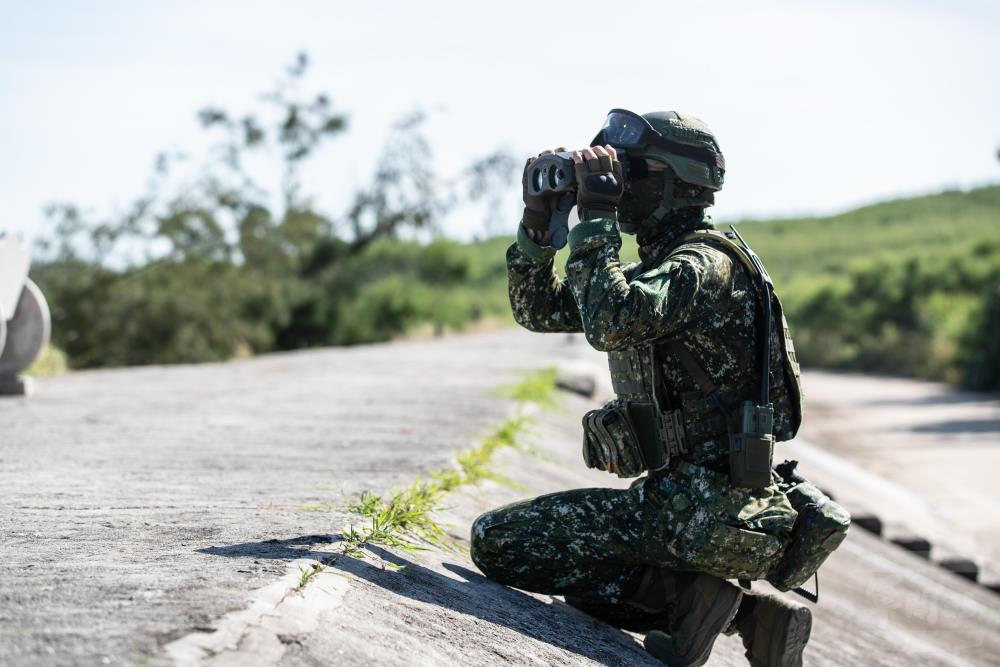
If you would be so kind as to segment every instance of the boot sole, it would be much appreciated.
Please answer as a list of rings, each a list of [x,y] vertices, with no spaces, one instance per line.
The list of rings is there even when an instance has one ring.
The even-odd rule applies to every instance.
[[[708,661],[717,638],[732,622],[738,611],[743,594],[739,589],[731,586],[723,586],[712,603],[712,607],[704,625],[709,631],[705,633],[706,640],[701,645],[693,648],[689,655],[677,656],[670,652],[671,646],[670,637],[665,632],[653,631],[647,634],[644,641],[645,648],[651,655],[670,667],[699,667]]]
[[[800,607],[788,610],[784,615],[783,624],[785,628],[785,634],[781,641],[772,641],[766,663],[767,667],[801,667],[803,663],[803,653],[811,633],[812,614],[807,607]],[[772,628],[766,628],[769,633]]]

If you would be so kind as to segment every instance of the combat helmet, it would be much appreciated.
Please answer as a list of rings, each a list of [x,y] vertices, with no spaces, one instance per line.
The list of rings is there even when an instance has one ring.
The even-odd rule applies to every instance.
[[[645,159],[665,165],[661,201],[644,222],[658,223],[669,211],[684,207],[706,207],[714,204],[714,193],[722,188],[725,175],[725,161],[715,136],[704,122],[689,114],[675,111],[652,112],[641,116],[623,109],[612,109],[592,145],[613,145],[629,164],[641,164]]]

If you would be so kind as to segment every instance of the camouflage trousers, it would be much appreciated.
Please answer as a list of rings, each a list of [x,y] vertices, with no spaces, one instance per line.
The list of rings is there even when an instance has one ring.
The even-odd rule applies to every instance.
[[[797,514],[775,485],[762,489],[740,489],[731,487],[725,475],[694,464],[680,463],[660,478],[642,478],[627,489],[588,488],[555,493],[497,508],[480,516],[472,525],[471,556],[486,577],[510,586],[543,594],[567,596],[567,601],[617,626],[632,630],[646,630],[664,626],[670,605],[658,611],[638,607],[630,602],[650,568],[658,568],[665,573],[703,572],[724,578],[760,579],[776,564],[787,543]]]

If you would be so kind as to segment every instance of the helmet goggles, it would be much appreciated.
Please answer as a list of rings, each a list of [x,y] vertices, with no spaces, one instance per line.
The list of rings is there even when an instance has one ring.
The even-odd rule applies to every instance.
[[[697,160],[720,170],[725,170],[725,161],[722,154],[712,149],[688,145],[666,138],[651,125],[645,118],[631,111],[616,108],[609,112],[601,129],[592,141],[591,146],[611,145],[617,150],[640,150],[652,146],[659,147],[672,154]]]

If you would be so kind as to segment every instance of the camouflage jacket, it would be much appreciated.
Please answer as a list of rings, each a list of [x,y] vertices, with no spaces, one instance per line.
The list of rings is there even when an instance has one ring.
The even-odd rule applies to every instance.
[[[706,242],[675,242],[653,253],[643,253],[648,261],[622,266],[619,257],[621,238],[615,220],[597,219],[581,222],[570,231],[566,278],[560,281],[554,269],[554,249],[537,245],[520,228],[517,241],[507,252],[509,297],[516,322],[535,332],[583,332],[592,347],[604,351],[624,350],[660,340],[678,339],[689,349],[720,390],[734,420],[741,400],[755,400],[758,386],[755,339],[756,296],[751,277],[730,251]],[[728,462],[728,442],[725,422],[672,353],[661,356],[662,374],[671,404],[683,410],[691,452],[683,457],[692,463],[722,470]],[[775,436],[779,441],[794,436],[792,397],[782,363],[783,322],[775,321],[771,328],[771,399],[775,409]]]
[[[720,389],[734,419],[740,400],[755,399],[758,388],[755,320],[758,312],[752,278],[731,250],[717,244],[664,237],[639,247],[643,262],[622,266],[619,257],[621,239],[616,221],[607,218],[583,221],[571,230],[565,280],[559,280],[554,269],[554,249],[535,245],[522,230],[507,254],[509,294],[515,320],[530,330],[541,332],[583,332],[593,348],[609,352],[647,346],[655,341],[676,339],[688,349]],[[631,555],[666,567],[703,571],[722,577],[762,578],[777,564],[789,541],[797,514],[777,483],[759,490],[731,486],[728,477],[728,436],[725,423],[675,356],[669,353],[660,356],[661,377],[672,406],[681,408],[690,452],[672,460],[664,474],[637,479],[628,496],[634,502],[620,511],[609,511],[611,522],[602,524],[601,532],[638,523],[639,527],[622,542]],[[783,324],[777,314],[771,333],[771,399],[775,409],[775,434],[780,440],[789,435],[792,406],[782,362]],[[711,227],[705,220],[692,219],[679,228]],[[558,502],[559,495],[533,501]],[[588,528],[570,524],[589,538]]]

